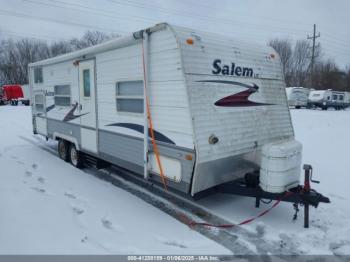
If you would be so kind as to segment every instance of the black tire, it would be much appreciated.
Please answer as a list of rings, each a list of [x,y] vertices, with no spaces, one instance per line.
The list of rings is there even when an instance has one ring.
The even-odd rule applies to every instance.
[[[69,161],[69,142],[68,142],[64,140],[60,139],[58,143],[58,151],[59,157],[63,160],[67,162]]]
[[[82,153],[76,149],[76,148],[74,144],[70,144],[69,149],[69,155],[70,163],[74,166],[78,168],[82,168],[83,166],[83,160]]]

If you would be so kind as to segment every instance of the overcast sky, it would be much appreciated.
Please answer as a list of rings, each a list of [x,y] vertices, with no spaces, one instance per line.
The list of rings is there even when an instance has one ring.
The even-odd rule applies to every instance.
[[[325,54],[323,58],[333,58],[342,68],[350,64],[350,12],[350,0],[344,0],[211,0],[72,0],[0,0],[0,37],[32,37],[52,41],[80,36],[87,30],[98,30],[106,32],[114,32],[122,35],[164,21],[196,29],[221,33],[262,43],[266,43],[270,38],[288,38],[292,40],[303,39],[312,34],[313,24],[317,24],[317,32],[321,32],[321,37],[316,40],[321,43]]]

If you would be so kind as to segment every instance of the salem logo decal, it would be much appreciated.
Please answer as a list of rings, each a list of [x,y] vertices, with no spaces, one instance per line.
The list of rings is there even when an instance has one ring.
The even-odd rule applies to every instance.
[[[234,63],[231,63],[231,65],[226,65],[221,63],[223,62],[219,59],[217,59],[213,61],[213,68],[212,73],[216,75],[220,74],[225,75],[239,76],[248,77],[258,77],[258,75],[254,75],[254,72],[252,68],[247,67],[243,67],[239,66]]]
[[[255,102],[248,100],[249,96],[255,93],[259,90],[259,86],[258,86],[254,83],[251,85],[234,81],[218,80],[203,80],[201,81],[197,81],[199,82],[216,83],[233,85],[247,88],[248,89],[225,97],[215,102],[216,107],[217,106],[226,107],[237,107],[256,106],[273,105],[271,104]]]

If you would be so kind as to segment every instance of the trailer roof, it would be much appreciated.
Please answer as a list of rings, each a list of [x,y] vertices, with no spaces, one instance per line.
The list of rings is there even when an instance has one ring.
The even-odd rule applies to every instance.
[[[203,33],[198,30],[194,30],[178,26],[171,25],[168,23],[159,23],[152,27],[130,33],[129,35],[107,41],[103,43],[90,47],[79,50],[58,56],[29,64],[29,67],[34,67],[41,66],[63,62],[76,59],[83,59],[93,57],[95,54],[134,44],[140,42],[142,38],[142,34],[144,31],[153,32],[161,30],[167,27],[170,27],[174,33],[174,34],[179,35],[190,32],[195,35],[197,34],[193,32]],[[232,42],[233,41],[242,47],[257,50],[262,53],[271,53],[272,48],[265,45],[244,41],[240,40],[240,39],[214,33],[204,33],[211,36],[218,41]]]
[[[129,35],[110,40],[97,45],[92,46],[90,47],[75,51],[65,54],[51,58],[32,63],[29,64],[29,67],[33,67],[46,65],[53,64],[70,60],[75,59],[88,57],[98,53],[111,50],[132,44],[134,42],[141,41],[143,31],[148,30],[152,32],[159,30],[167,25],[166,23],[161,23],[147,29],[137,31],[129,34]]]

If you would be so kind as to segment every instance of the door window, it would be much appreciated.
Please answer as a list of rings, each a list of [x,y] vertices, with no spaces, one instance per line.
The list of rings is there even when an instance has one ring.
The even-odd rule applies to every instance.
[[[91,93],[90,86],[90,70],[88,69],[84,69],[83,72],[83,96],[86,97],[90,97]]]

